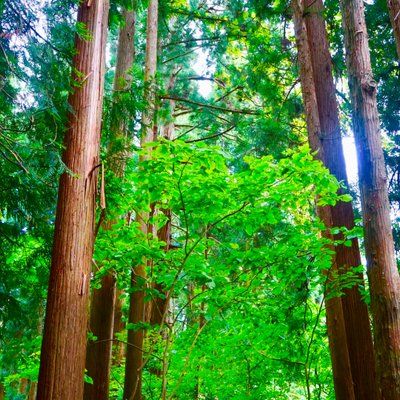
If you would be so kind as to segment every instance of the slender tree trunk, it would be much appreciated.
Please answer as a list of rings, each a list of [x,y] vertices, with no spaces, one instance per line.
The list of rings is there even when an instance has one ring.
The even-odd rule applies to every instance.
[[[26,378],[21,378],[19,382],[18,393],[22,395],[26,395],[28,390],[29,384],[29,380]]]
[[[155,283],[154,287],[158,292],[165,296],[158,296],[152,301],[150,323],[152,325],[162,325],[165,320],[165,315],[168,309],[168,301],[166,295],[166,289],[162,284]],[[161,210],[168,219],[167,223],[160,229],[157,229],[157,235],[159,240],[166,243],[164,250],[166,252],[170,250],[171,238],[171,219],[172,215],[171,210]],[[174,121],[168,121],[163,123],[160,129],[160,135],[166,139],[173,140],[175,133]],[[166,88],[168,94],[175,87],[177,76],[181,69],[175,66],[172,71],[171,75]],[[172,116],[175,108],[176,102],[173,100],[168,100],[170,111],[170,115]]]
[[[400,0],[387,0],[388,9],[391,22],[394,34],[398,59],[400,62]]]
[[[141,392],[142,380],[143,348],[144,331],[141,329],[136,330],[130,329],[128,331],[128,344],[126,351],[125,379],[124,384],[124,391],[123,400],[141,400],[142,398]],[[137,324],[145,321],[144,296],[143,286],[145,285],[145,267],[141,265],[135,267],[131,279],[131,286],[134,291],[130,294],[129,305],[129,311],[128,320],[130,324]]]
[[[36,399],[37,389],[37,382],[31,382],[30,388],[29,391],[27,400],[34,400]],[[0,398],[1,400],[1,395]]]
[[[324,158],[324,151],[321,145],[321,130],[311,59],[305,23],[303,18],[304,6],[303,0],[292,0],[292,6],[295,29],[296,42],[298,50],[298,58],[307,126],[310,146],[313,151],[318,151],[316,157],[322,161]],[[326,313],[329,343],[331,356],[335,392],[337,400],[350,400],[355,398],[348,348],[344,318],[341,298],[336,297],[326,300]],[[328,231],[332,226],[332,215],[329,207],[318,207],[317,212],[327,229],[323,236],[330,236]],[[337,270],[337,265],[336,256],[332,256],[332,272],[327,272],[328,274]]]
[[[102,277],[101,289],[94,289],[92,293],[90,319],[90,325],[93,335],[97,337],[96,341],[89,342],[87,349],[86,362],[87,375],[91,377],[94,382],[91,384],[85,383],[84,394],[84,400],[108,400],[109,388],[113,327],[114,308],[115,296],[115,279],[112,274],[108,274]]]
[[[109,147],[109,153],[111,157],[111,161],[110,166],[113,173],[119,177],[123,177],[126,165],[126,161],[129,156],[125,148],[129,144],[131,139],[128,134],[128,125],[126,119],[118,109],[119,99],[119,94],[124,91],[129,89],[132,81],[132,77],[129,71],[133,67],[135,56],[135,46],[136,2],[132,2],[133,10],[123,10],[124,25],[121,29],[119,35],[115,76],[114,83],[114,91],[113,114],[111,128],[112,138]],[[117,288],[116,293],[113,334],[113,338],[117,339],[117,334],[123,331],[125,325],[122,319],[122,311],[123,303],[121,299],[122,291]],[[114,341],[113,357],[117,365],[121,364],[122,360],[125,355],[125,346],[122,342]],[[121,141],[122,143],[122,152],[121,149]]]
[[[69,101],[72,110],[69,115],[68,128],[65,139],[65,148],[63,160],[69,171],[62,174],[60,181],[51,269],[42,349],[37,400],[54,400],[79,399],[83,397],[89,290],[94,237],[95,201],[99,160],[99,150],[107,26],[108,14],[108,0],[96,0],[80,4],[77,21],[84,23],[92,36],[92,40],[84,40],[77,35],[76,42],[77,52],[73,60],[73,78],[79,85],[70,96]],[[79,71],[78,77],[75,71]]]
[[[132,78],[130,71],[134,63],[135,51],[135,30],[136,14],[135,10],[123,10],[124,25],[120,28],[119,36],[116,63],[116,67],[113,88],[114,92],[113,99],[113,104],[111,124],[110,128],[111,132],[111,137],[108,150],[110,155],[110,169],[117,177],[122,178],[125,172],[126,162],[128,155],[126,149],[132,139],[128,137],[128,123],[127,119],[119,109],[120,94],[130,89]]]
[[[114,313],[116,302],[115,278],[111,272],[102,278],[101,288],[92,290],[90,313],[90,329],[93,335],[97,337],[96,342],[91,342],[87,348],[86,365],[87,373],[93,380],[92,384],[85,383],[84,400],[108,400],[111,361],[114,327]],[[127,140],[127,125],[123,116],[118,109],[118,99],[120,91],[129,90],[131,79],[129,72],[133,64],[134,58],[134,35],[135,11],[122,10],[125,23],[120,31],[117,55],[117,60],[114,81],[114,94],[111,127],[110,125],[111,137],[109,148],[109,152],[111,156],[110,168],[116,177],[122,178],[124,174],[127,155],[125,148]],[[102,223],[102,229],[111,230],[117,221],[113,219]]]
[[[157,282],[155,282],[153,286],[159,295],[152,299],[150,307],[150,325],[158,327],[160,330],[155,330],[151,340],[157,341],[162,339],[167,341],[168,337],[168,333],[164,327],[166,322],[169,305],[168,293],[164,285]],[[165,225],[161,228],[157,230],[157,234],[158,240],[165,242],[164,251],[167,252],[170,250],[171,238],[171,219],[172,215],[171,210],[160,210],[168,219]],[[153,368],[150,372],[159,377],[163,377],[163,394],[165,391],[165,386],[166,382],[165,378],[165,374],[167,366],[167,358],[165,353],[163,359],[164,360],[162,368]]]
[[[346,58],[353,113],[353,127],[358,155],[360,187],[364,229],[367,269],[370,285],[371,301],[375,339],[375,351],[377,366],[377,373],[383,400],[400,399],[400,322],[399,318],[400,304],[400,279],[395,260],[394,247],[391,227],[386,175],[380,133],[379,119],[376,100],[376,87],[371,68],[367,33],[364,16],[363,0],[341,0],[346,50]]]
[[[147,107],[142,116],[142,144],[143,144],[153,141],[154,137],[154,133],[153,129],[155,114],[155,84],[156,86],[155,78],[157,67],[157,57],[158,35],[158,0],[150,0],[148,9],[146,39],[146,55],[144,81],[146,85],[145,92],[145,99]]]
[[[202,363],[200,362],[199,362],[196,369],[195,382],[194,395],[194,399],[198,399],[202,398],[201,387],[201,367]],[[191,322],[196,323],[198,323],[199,330],[201,331],[205,325],[206,324],[205,313],[205,304],[203,300],[200,304],[199,316],[198,320],[192,319]],[[202,285],[202,293],[204,293],[207,289],[206,285]],[[207,259],[208,255],[207,249],[205,252],[205,256]]]
[[[347,176],[342,144],[339,117],[332,71],[332,66],[323,12],[324,8],[322,0],[305,0],[305,19],[318,107],[319,118],[321,126],[321,143],[323,150],[323,163],[338,180],[347,183]],[[363,302],[357,285],[350,289],[345,290],[345,294],[342,298],[342,304],[345,322],[347,341],[354,387],[355,399],[366,400],[376,400],[380,398],[377,382],[375,378],[375,367],[373,341],[367,305]],[[340,245],[335,246],[336,260],[339,273],[345,273],[362,264],[357,238],[353,239],[351,247]],[[354,214],[351,202],[338,202],[331,210],[333,226],[338,227],[354,228]],[[358,277],[362,282],[364,278],[361,272]],[[336,239],[343,239],[342,235],[337,235]]]
[[[164,399],[166,395],[166,385],[167,387],[166,373],[168,366],[168,359],[169,333],[165,326],[168,322],[169,298],[167,288],[156,281],[152,284],[158,295],[150,302],[150,316],[149,321],[151,326],[157,327],[152,333],[151,339],[155,342],[163,340],[164,344],[163,365],[159,369],[158,367],[150,369],[150,372],[156,376],[162,377],[162,398]],[[154,131],[154,140],[157,140],[159,136],[169,140],[173,140],[175,133],[175,128],[174,121],[170,119],[173,115],[176,104],[175,100],[165,100],[170,109],[166,120],[163,120],[159,129],[159,135],[156,129]],[[156,209],[157,213],[163,213],[167,219],[166,225],[159,229],[155,224],[154,229],[159,241],[165,242],[163,249],[166,253],[170,251],[171,243],[171,232],[172,226],[171,222],[172,214],[171,210],[167,209]],[[169,94],[175,86],[177,77],[181,69],[180,67],[174,66],[165,91]],[[156,205],[152,206],[154,210]]]
[[[114,343],[113,341],[112,360],[112,365],[120,366],[124,359],[126,352],[126,348],[124,343],[118,341],[118,334],[122,332],[125,328],[125,324],[123,320],[123,315],[122,308],[124,304],[121,298],[123,291],[117,287],[116,292],[115,306],[114,313],[113,333],[113,337]]]
[[[161,326],[165,321],[165,315],[167,311],[168,305],[167,299],[162,296],[158,296],[152,300],[150,322],[151,325],[156,325]],[[163,251],[169,251],[170,246],[171,228],[171,210],[161,210],[168,219],[167,223],[160,229],[158,230],[157,235],[159,240],[165,242],[166,244]],[[166,293],[165,287],[161,284],[155,282],[154,287],[161,295],[165,295]]]
[[[158,0],[150,0],[148,8],[147,23],[146,48],[145,73],[144,77],[146,88],[145,87],[144,99],[147,105],[146,109],[142,115],[142,135],[141,142],[142,146],[154,140],[154,133],[153,129],[155,114],[155,79],[157,64],[158,15]],[[128,333],[128,345],[126,353],[125,379],[123,400],[142,400],[142,389],[143,344],[144,332],[142,329],[134,330],[129,328]],[[132,291],[129,302],[129,314],[128,319],[129,323],[134,324],[145,321],[144,296],[144,288],[146,277],[146,260],[143,260],[142,265],[135,266],[132,271],[131,284]],[[144,235],[151,233],[147,223],[148,217],[147,213],[142,213],[136,217]],[[147,157],[141,157],[139,163],[144,161]]]

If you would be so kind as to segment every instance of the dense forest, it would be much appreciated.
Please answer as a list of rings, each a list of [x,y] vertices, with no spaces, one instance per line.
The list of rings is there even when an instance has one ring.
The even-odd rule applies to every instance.
[[[52,0],[2,0],[0,10],[0,400],[170,400],[315,399],[324,400],[400,400],[400,66],[400,0],[165,0]],[[348,174],[358,161],[357,179],[349,183]],[[357,156],[349,151],[350,138],[354,138]]]

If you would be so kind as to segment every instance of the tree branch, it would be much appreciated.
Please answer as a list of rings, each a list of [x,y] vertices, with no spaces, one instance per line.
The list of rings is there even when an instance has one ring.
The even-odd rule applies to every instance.
[[[260,113],[256,111],[243,109],[245,110],[236,109],[232,108],[228,108],[220,106],[203,103],[183,98],[179,97],[170,96],[166,95],[167,96],[163,96],[159,97],[162,99],[166,99],[183,102],[193,105],[201,107],[204,107],[224,112],[235,113],[239,114],[252,115],[260,115]]]
[[[234,129],[237,125],[234,125],[220,133],[215,134],[207,137],[191,140],[184,141],[187,143],[193,143],[207,140],[212,139],[217,137],[222,136],[226,134],[230,131]]]

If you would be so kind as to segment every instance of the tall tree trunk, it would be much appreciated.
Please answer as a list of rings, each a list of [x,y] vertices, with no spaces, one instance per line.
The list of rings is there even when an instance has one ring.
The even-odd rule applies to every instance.
[[[311,149],[318,152],[316,157],[322,161],[324,158],[324,150],[321,144],[321,129],[311,59],[305,23],[303,18],[304,6],[303,0],[292,0],[292,6],[295,29],[296,42],[298,50],[298,58],[305,111],[308,133],[308,137]],[[337,297],[326,300],[326,313],[329,343],[331,356],[335,392],[337,400],[350,400],[355,398],[348,348],[342,304],[342,299]],[[329,230],[332,226],[332,216],[330,207],[318,207],[317,211],[318,215],[324,223],[327,229],[323,236],[329,236]],[[327,271],[328,274],[337,270],[336,254],[332,259],[332,272]]]
[[[162,325],[165,320],[165,314],[168,308],[168,300],[166,294],[166,290],[164,286],[158,283],[155,283],[154,287],[162,296],[158,296],[152,300],[150,322],[151,325]],[[171,210],[161,210],[168,219],[166,224],[161,229],[157,229],[157,235],[159,240],[166,243],[164,250],[166,252],[170,250],[171,238],[171,221],[172,215]],[[167,120],[169,121],[164,121],[160,129],[160,136],[169,140],[173,140],[175,133],[175,126],[173,121]],[[172,72],[165,91],[168,93],[175,87],[177,76],[181,69],[176,66],[172,69]],[[175,109],[176,103],[174,100],[168,100],[170,111],[171,118]]]
[[[108,400],[111,361],[114,327],[114,312],[116,304],[121,304],[116,299],[115,278],[111,272],[102,278],[101,288],[92,290],[90,313],[90,329],[93,335],[97,337],[97,341],[89,343],[87,350],[86,363],[87,374],[93,379],[93,384],[85,383],[84,400]],[[124,24],[120,31],[119,37],[116,68],[114,80],[114,94],[112,116],[110,129],[111,137],[109,147],[109,152],[111,157],[110,168],[112,173],[117,177],[122,178],[124,174],[127,155],[125,148],[127,140],[127,124],[123,116],[118,110],[118,98],[121,91],[129,90],[132,78],[129,73],[134,61],[134,36],[135,12],[123,10]],[[102,223],[102,229],[111,230],[117,221],[113,219]]]
[[[158,0],[150,0],[148,8],[147,22],[146,45],[145,71],[144,78],[146,87],[145,88],[144,99],[147,105],[142,115],[142,130],[141,145],[154,141],[154,133],[153,129],[155,114],[155,78],[157,66],[158,15]],[[126,353],[125,378],[123,400],[142,400],[142,389],[143,346],[144,332],[142,329],[134,330],[129,328],[128,333],[128,345]],[[137,265],[132,269],[131,284],[132,291],[129,302],[129,312],[128,321],[132,324],[136,324],[145,320],[144,297],[144,290],[142,289],[145,283],[146,275],[146,260],[143,260],[142,265]],[[151,233],[147,225],[148,213],[142,213],[136,217],[140,224],[140,228],[144,235]],[[139,163],[143,162],[145,158],[141,157]]]
[[[56,219],[52,263],[51,267],[38,387],[38,400],[54,400],[79,399],[83,398],[89,290],[94,237],[95,203],[99,157],[99,151],[106,40],[108,16],[108,0],[97,0],[81,3],[78,13],[78,21],[85,24],[91,35],[91,41],[76,37],[76,54],[73,60],[73,80],[79,84],[69,98],[71,109],[65,141],[63,160],[69,171],[61,174]]]
[[[373,79],[364,14],[363,0],[341,0],[346,51],[346,58],[353,113],[353,127],[358,155],[360,188],[365,240],[365,248],[367,263],[367,269],[370,285],[371,301],[375,339],[375,351],[377,366],[377,373],[383,400],[400,399],[400,322],[399,318],[400,304],[400,279],[395,260],[394,247],[391,227],[386,175],[380,133],[379,119],[376,100],[376,84]]]
[[[318,107],[319,120],[321,125],[321,143],[323,150],[323,163],[338,180],[347,183],[346,165],[344,159],[338,110],[335,93],[335,87],[332,72],[332,65],[323,13],[324,9],[322,0],[305,0],[305,19]],[[345,290],[345,294],[342,298],[342,304],[345,322],[347,341],[354,387],[355,399],[366,400],[376,400],[380,398],[377,382],[375,378],[375,367],[373,341],[367,305],[363,302],[357,285],[350,289]],[[339,273],[347,273],[362,263],[357,239],[353,239],[351,247],[340,245],[335,246],[336,260]],[[354,214],[351,202],[338,202],[331,210],[333,226],[338,227],[354,228]],[[363,281],[363,274],[359,273],[358,278]],[[337,235],[336,239],[343,239],[342,235]]]
[[[135,51],[135,33],[136,11],[124,9],[122,13],[124,25],[120,28],[116,61],[116,67],[113,86],[114,93],[113,98],[113,106],[111,124],[110,129],[111,137],[108,151],[111,159],[110,168],[114,175],[120,178],[124,177],[127,157],[130,157],[126,150],[126,146],[130,144],[131,138],[128,137],[128,122],[126,117],[119,110],[120,94],[131,89],[132,78],[130,71],[134,63]]]
[[[134,63],[135,55],[135,35],[136,13],[136,2],[132,1],[133,10],[129,10],[124,9],[122,14],[125,22],[119,33],[116,68],[114,83],[114,91],[113,116],[111,128],[112,134],[112,139],[109,146],[109,152],[111,156],[111,161],[110,165],[115,175],[121,177],[125,174],[126,161],[129,156],[124,147],[129,144],[131,139],[128,134],[128,125],[126,120],[118,109],[119,95],[121,91],[129,90],[132,80],[132,76],[128,73]],[[122,319],[122,311],[123,303],[121,299],[122,291],[117,288],[116,294],[113,335],[115,340],[117,334],[123,331],[125,325]],[[125,348],[123,343],[116,341],[114,344],[113,357],[118,365],[120,364],[125,354]],[[123,147],[122,151],[116,148],[115,143],[122,142]]]
[[[396,47],[398,58],[399,63],[400,61],[400,0],[387,0],[387,2],[389,13],[390,18],[393,30],[395,39]]]
[[[96,341],[89,342],[87,349],[86,362],[87,375],[91,377],[94,382],[91,384],[85,383],[84,396],[84,400],[107,400],[109,391],[110,370],[113,332],[114,303],[115,301],[115,279],[112,274],[108,274],[102,277],[101,288],[93,290],[91,302],[90,321],[90,328],[93,334],[97,337]]]
[[[150,0],[149,2],[147,19],[146,42],[146,53],[144,79],[146,87],[145,88],[145,101],[147,106],[142,116],[142,134],[141,143],[142,145],[153,141],[154,137],[154,133],[153,129],[155,114],[155,104],[156,84],[155,79],[157,68],[157,57],[158,35],[158,0]]]

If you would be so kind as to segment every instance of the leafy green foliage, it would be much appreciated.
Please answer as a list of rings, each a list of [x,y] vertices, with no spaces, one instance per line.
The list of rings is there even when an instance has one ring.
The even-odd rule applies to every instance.
[[[307,387],[312,391],[329,392],[331,383],[326,367],[329,363],[326,339],[323,334],[323,300],[327,282],[321,270],[330,268],[330,253],[325,239],[320,236],[321,225],[314,215],[315,198],[319,197],[321,203],[332,204],[342,197],[336,195],[339,185],[320,163],[315,161],[307,148],[289,152],[277,163],[271,156],[246,158],[247,169],[235,173],[229,166],[229,157],[220,147],[164,140],[149,144],[144,153],[151,152],[151,157],[129,173],[122,187],[118,213],[128,209],[152,211],[148,222],[161,226],[166,223],[162,209],[172,209],[174,226],[172,238],[175,249],[165,252],[164,244],[150,234],[145,238],[135,223],[118,222],[118,229],[101,232],[97,241],[95,257],[99,265],[119,271],[119,276],[129,286],[130,266],[148,260],[147,278],[137,286],[146,291],[147,302],[156,296],[166,296],[152,289],[152,282],[162,283],[171,302],[171,313],[168,317],[168,342],[163,341],[158,334],[148,343],[144,389],[154,396],[161,391],[160,382],[152,376],[151,369],[161,366],[163,358],[168,360],[167,382],[169,395],[188,400],[197,389],[207,397],[242,398],[248,394],[252,398],[282,396],[285,391],[302,396]],[[135,329],[163,329],[142,325],[128,327]],[[340,287],[351,284],[350,279],[335,282]],[[239,378],[248,369],[248,381]]]

